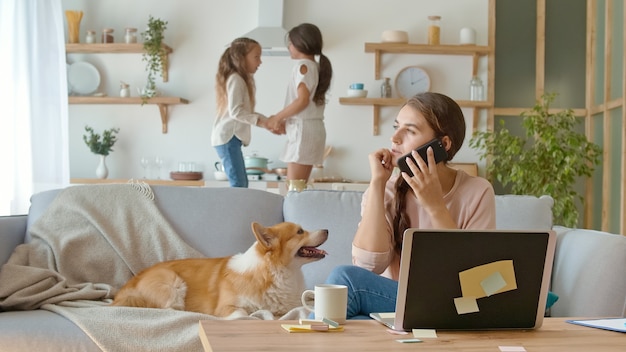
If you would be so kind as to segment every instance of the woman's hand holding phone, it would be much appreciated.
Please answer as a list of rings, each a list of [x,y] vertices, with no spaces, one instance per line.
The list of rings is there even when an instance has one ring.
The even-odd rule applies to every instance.
[[[412,176],[405,172],[401,175],[411,188],[421,204],[426,207],[431,204],[436,204],[441,202],[443,198],[443,193],[440,181],[438,175],[437,165],[433,149],[430,145],[426,150],[426,154],[428,163],[418,155],[412,155],[415,157],[411,158],[406,161],[407,165],[412,172]],[[418,154],[418,151],[413,151],[414,154]]]
[[[438,175],[437,166],[438,163],[447,159],[447,153],[440,139],[436,138],[421,146],[409,153],[399,158],[397,162],[398,166],[402,172],[402,176],[412,189],[421,204],[427,207],[430,204],[438,204],[443,198],[443,194]]]
[[[407,162],[408,160],[412,160],[415,165],[416,163],[416,159],[422,159],[423,161],[427,161],[427,153],[426,153],[429,148],[432,148],[434,156],[434,162],[438,163],[447,159],[448,156],[442,141],[438,138],[436,138],[419,147],[415,150],[420,157],[414,156],[413,152],[406,154],[397,159],[397,164],[400,170],[412,176],[414,172],[408,167]],[[432,164],[431,160],[428,164]]]

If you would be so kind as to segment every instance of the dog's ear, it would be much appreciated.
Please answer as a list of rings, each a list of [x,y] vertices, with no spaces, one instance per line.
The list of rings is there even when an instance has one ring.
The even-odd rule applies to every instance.
[[[255,236],[260,244],[267,248],[271,247],[274,236],[269,229],[264,227],[260,224],[256,222],[252,222],[252,230],[255,235]]]

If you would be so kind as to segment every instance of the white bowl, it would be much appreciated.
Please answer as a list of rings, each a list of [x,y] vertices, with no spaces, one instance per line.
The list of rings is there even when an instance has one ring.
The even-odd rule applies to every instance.
[[[384,30],[381,37],[382,41],[382,42],[399,43],[408,43],[408,34],[406,31],[394,30]]]
[[[357,89],[348,89],[347,94],[348,97],[366,97],[368,92],[367,90]]]
[[[228,180],[228,178],[225,172],[223,171],[214,171],[214,176],[215,180],[220,181],[224,181]]]

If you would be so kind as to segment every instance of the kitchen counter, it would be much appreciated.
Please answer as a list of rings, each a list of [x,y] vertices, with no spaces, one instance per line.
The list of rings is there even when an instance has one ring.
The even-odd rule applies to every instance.
[[[184,186],[187,187],[229,187],[229,181],[206,180],[180,181],[160,179],[134,179],[132,180],[145,182],[150,185]],[[362,191],[366,189],[369,184],[365,182],[321,182],[310,185],[311,189],[336,190],[357,190]],[[263,190],[274,193],[283,195],[287,193],[287,186],[284,181],[264,180],[249,180],[249,188]],[[72,178],[70,181],[71,184],[96,184],[119,183],[127,183],[132,179],[105,179],[83,178]]]

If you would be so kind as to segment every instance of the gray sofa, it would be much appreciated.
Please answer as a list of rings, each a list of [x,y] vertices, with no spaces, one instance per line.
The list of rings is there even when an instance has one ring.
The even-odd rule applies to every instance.
[[[260,190],[227,188],[196,188],[153,186],[156,204],[178,234],[189,244],[207,256],[224,256],[244,251],[253,243],[250,227],[252,220],[268,226],[282,221],[295,222],[310,230],[325,228],[329,230],[329,240],[322,246],[329,254],[324,260],[303,266],[307,288],[323,282],[332,268],[338,265],[351,263],[351,240],[360,219],[361,192],[310,190],[299,193],[291,192],[285,197]],[[571,229],[555,226],[558,236],[557,249],[552,278],[552,290],[560,297],[549,313],[553,316],[601,317],[606,316],[624,316],[626,305],[626,236],[617,235],[588,230]],[[46,350],[51,351],[99,351],[98,346],[74,324],[61,316],[46,310],[0,312],[0,342],[2,351]],[[496,196],[497,227],[501,229],[552,229],[551,211],[552,199],[548,197],[512,196]],[[29,215],[0,217],[0,263],[5,264],[15,247],[30,240],[29,228],[45,210],[57,194],[59,190],[40,193],[32,197]]]

